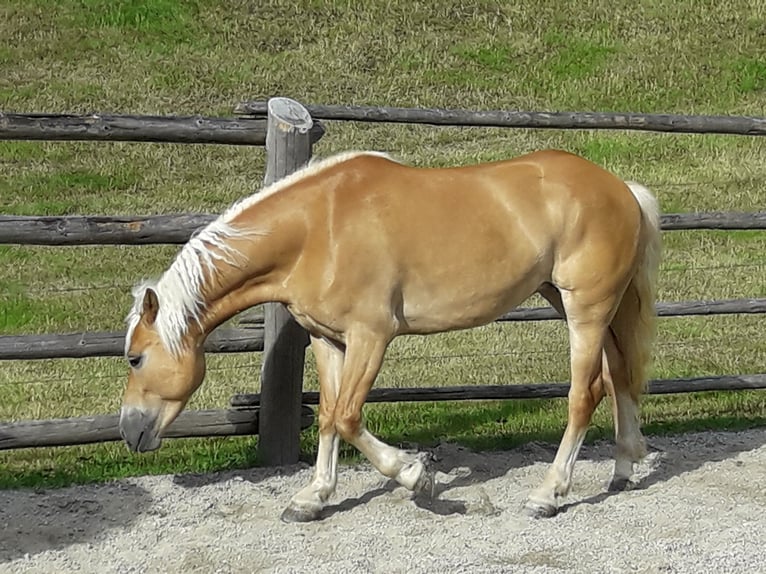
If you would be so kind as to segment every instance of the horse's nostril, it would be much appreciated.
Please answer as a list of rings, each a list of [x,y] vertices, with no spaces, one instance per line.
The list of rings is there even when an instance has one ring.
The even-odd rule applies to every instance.
[[[142,444],[146,433],[146,429],[142,430],[137,439],[135,445],[135,450],[139,453],[142,449]]]
[[[120,435],[126,444],[129,450],[133,452],[147,452],[159,448],[160,442],[156,429],[157,417],[159,413],[134,407],[123,407],[120,418],[119,427]]]

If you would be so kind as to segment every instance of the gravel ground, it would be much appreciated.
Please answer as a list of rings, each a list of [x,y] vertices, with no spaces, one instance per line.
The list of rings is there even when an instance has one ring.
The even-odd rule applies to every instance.
[[[550,520],[531,520],[519,512],[527,492],[538,484],[555,451],[552,445],[532,444],[506,452],[477,453],[449,444],[433,449],[442,491],[429,508],[416,506],[404,489],[385,480],[368,465],[340,467],[338,490],[322,521],[310,524],[283,524],[278,517],[292,494],[309,480],[311,472],[305,464],[276,471],[260,469],[204,475],[142,477],[99,485],[40,491],[0,491],[0,573],[102,573],[356,572],[472,572],[581,572],[744,573],[766,572],[766,429],[732,433],[701,433],[648,439],[653,451],[637,470],[638,486],[631,491],[610,496],[603,488],[611,467],[611,445],[606,443],[584,447],[575,472],[575,486],[559,514]]]

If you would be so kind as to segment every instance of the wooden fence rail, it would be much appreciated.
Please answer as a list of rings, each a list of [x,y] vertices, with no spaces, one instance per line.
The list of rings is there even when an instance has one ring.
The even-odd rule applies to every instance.
[[[216,215],[198,214],[177,214],[172,215],[138,216],[28,216],[0,215],[0,243],[14,244],[60,246],[75,245],[110,245],[181,244],[186,243],[193,233],[214,219]]]
[[[97,416],[0,423],[0,450],[19,448],[60,446],[76,445],[121,440],[118,427],[119,415],[99,415]],[[164,436],[170,438],[252,435],[258,434],[259,416],[259,408],[238,408],[236,409],[185,411],[170,425]],[[314,417],[312,409],[307,406],[301,406],[301,430],[311,426]]]
[[[315,119],[369,122],[382,122],[454,126],[568,129],[614,129],[682,133],[711,133],[761,136],[766,135],[766,118],[754,117],[594,112],[548,112],[526,111],[476,111],[466,110],[334,105],[306,105],[309,112]],[[265,114],[266,102],[243,102],[235,107],[235,113],[261,116]]]
[[[0,336],[0,360],[29,360],[62,358],[117,357],[123,354],[125,331],[113,332],[89,332],[58,334],[24,335],[10,335]],[[766,313],[766,298],[657,303],[657,316],[662,317],[738,314],[757,314]],[[246,328],[222,328],[215,331],[208,337],[205,347],[206,352],[219,353],[260,352],[264,347],[263,316],[240,318],[240,324]],[[518,308],[498,318],[498,322],[555,320],[561,318],[552,307]]]
[[[267,130],[267,121],[242,118],[216,118],[196,116],[147,116],[115,115],[21,114],[0,112],[0,140],[96,141],[117,141],[171,143],[214,144],[265,146]],[[311,132],[312,141],[318,141],[324,133],[323,125],[316,123]]]
[[[150,216],[34,216],[0,215],[0,244],[18,244],[55,246],[80,245],[111,245],[184,244],[194,232],[217,217],[211,214],[171,214]],[[766,212],[699,212],[667,214],[661,215],[661,226],[664,231],[693,230],[766,230]]]
[[[391,402],[425,402],[455,400],[501,400],[551,398],[566,398],[570,387],[568,383],[535,383],[527,384],[408,388],[374,388],[370,391],[366,403]],[[710,391],[751,390],[766,389],[766,374],[754,374],[750,375],[732,375],[671,379],[665,379],[650,381],[647,390],[648,394],[668,394]],[[260,403],[260,394],[237,394],[232,397],[230,405],[234,408],[256,408]],[[319,393],[314,391],[303,392],[302,401],[304,405],[319,405]]]
[[[734,299],[703,301],[660,302],[656,304],[657,317],[695,316],[700,315],[753,314],[766,313],[766,298],[741,298]],[[556,320],[561,318],[557,311],[551,307],[518,308],[497,318],[496,322],[533,321]],[[249,317],[245,316],[239,322],[244,325],[258,325],[262,320],[258,317]]]
[[[113,331],[111,332],[89,332],[58,334],[24,335],[15,336],[11,335],[0,336],[0,360],[30,360],[68,358],[113,357],[123,356],[125,331]],[[259,352],[263,350],[263,321],[258,325],[243,329],[235,328],[221,328],[211,333],[205,344],[205,352],[217,353]]]

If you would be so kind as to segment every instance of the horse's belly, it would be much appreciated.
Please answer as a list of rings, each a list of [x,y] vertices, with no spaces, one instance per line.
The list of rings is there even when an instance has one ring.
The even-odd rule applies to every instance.
[[[404,297],[400,322],[401,333],[423,334],[475,327],[492,322],[499,316],[517,306],[535,293],[542,281],[531,275],[513,285],[505,285],[504,288],[488,289],[486,285],[481,289],[466,291],[460,291],[448,286],[426,293],[416,293],[411,291]]]

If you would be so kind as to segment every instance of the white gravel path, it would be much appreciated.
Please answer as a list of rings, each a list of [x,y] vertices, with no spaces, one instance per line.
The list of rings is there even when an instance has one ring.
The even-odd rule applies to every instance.
[[[310,470],[305,464],[277,471],[260,469],[215,474],[132,478],[108,484],[41,491],[0,491],[0,573],[202,573],[287,572],[474,573],[616,572],[647,573],[766,573],[766,429],[732,433],[701,433],[648,439],[653,451],[638,470],[639,487],[629,492],[608,496],[603,489],[611,467],[611,444],[584,447],[575,472],[575,486],[560,514],[549,520],[530,520],[519,512],[527,491],[537,485],[555,450],[551,445],[532,444],[507,452],[475,453],[449,444],[435,448],[437,478],[447,485],[429,509],[416,506],[405,490],[387,481],[367,465],[340,467],[338,491],[322,521],[310,524],[283,524],[278,517],[292,494],[310,479]]]

